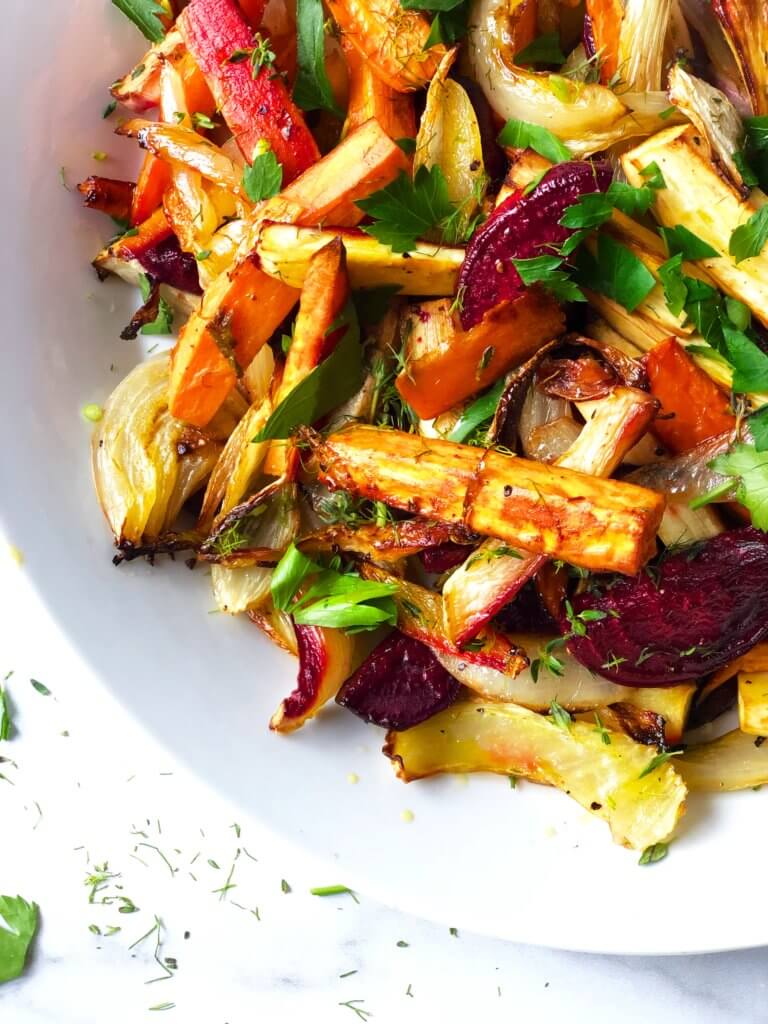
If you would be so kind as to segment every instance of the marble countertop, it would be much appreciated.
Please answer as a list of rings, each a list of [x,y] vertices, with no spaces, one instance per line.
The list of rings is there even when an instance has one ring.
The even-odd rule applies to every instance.
[[[190,1024],[247,1024],[259,1020],[340,1022],[506,1021],[665,1022],[768,1022],[766,950],[677,958],[598,957],[531,948],[448,929],[389,909],[360,894],[317,897],[308,890],[344,881],[256,825],[239,823],[236,811],[178,765],[119,712],[106,693],[89,693],[85,706],[75,680],[58,674],[57,639],[36,602],[24,574],[3,549],[0,559],[0,677],[12,671],[6,682],[15,728],[0,749],[0,841],[0,892],[35,900],[41,909],[41,927],[27,971],[19,980],[0,986],[0,1020],[11,1024],[135,1024],[160,1018]],[[554,880],[590,914],[632,912],[621,898],[612,906],[611,893],[580,893],[565,880]],[[660,929],[675,928],[674,907],[657,908]],[[52,692],[44,696],[29,680],[37,679]]]

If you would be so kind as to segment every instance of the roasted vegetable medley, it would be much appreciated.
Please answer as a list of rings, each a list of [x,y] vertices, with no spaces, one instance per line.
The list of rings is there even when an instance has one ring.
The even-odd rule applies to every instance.
[[[490,771],[558,787],[607,823],[616,842],[642,851],[641,864],[661,859],[691,790],[744,790],[768,778],[768,475],[768,25],[764,3],[741,0],[112,0],[148,38],[148,52],[114,86],[105,115],[144,151],[135,183],[93,176],[78,186],[86,205],[113,217],[120,229],[95,260],[96,271],[139,285],[142,303],[121,336],[178,334],[172,349],[139,362],[112,394],[94,431],[93,462],[97,494],[118,546],[115,562],[183,551],[190,565],[207,565],[218,610],[243,616],[298,660],[297,686],[279,704],[269,726],[278,733],[296,731],[332,701],[387,731],[383,751],[405,782],[440,772]],[[738,702],[739,728],[706,743],[689,734]]]

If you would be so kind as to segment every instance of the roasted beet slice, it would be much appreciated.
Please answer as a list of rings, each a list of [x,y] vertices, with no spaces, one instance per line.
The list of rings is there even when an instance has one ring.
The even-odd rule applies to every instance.
[[[426,548],[419,553],[419,558],[426,572],[436,574],[441,574],[463,563],[472,551],[473,545],[464,545],[449,541],[441,544]]]
[[[498,612],[496,621],[503,631],[512,634],[550,634],[555,635],[558,631],[557,624],[547,610],[539,594],[536,583],[532,580],[523,586],[515,598]]]
[[[366,660],[342,687],[337,696],[337,702],[368,722],[399,731],[418,724],[450,705],[458,694],[461,685],[440,664],[428,646],[395,631],[374,649]]]
[[[705,542],[668,555],[633,578],[612,578],[606,587],[579,595],[573,602],[573,612],[586,629],[586,635],[569,638],[568,651],[590,670],[617,682],[638,685],[659,685],[697,678],[723,667],[768,635],[768,535],[751,527],[725,532]],[[577,617],[585,611],[603,612],[605,618]],[[564,634],[571,630],[571,625],[565,617],[559,623]]]
[[[146,272],[158,282],[192,294],[201,294],[202,290],[199,283],[197,262],[192,254],[183,252],[175,235],[171,235],[136,253],[136,257]]]
[[[468,247],[459,278],[459,295],[463,288],[462,325],[466,330],[480,322],[485,312],[504,300],[516,297],[525,288],[511,260],[544,256],[550,249],[563,243],[574,232],[558,224],[564,212],[583,195],[608,189],[612,176],[609,164],[602,162],[573,162],[560,163],[548,171],[535,190],[527,196],[512,195],[499,206],[483,229],[476,234]]]

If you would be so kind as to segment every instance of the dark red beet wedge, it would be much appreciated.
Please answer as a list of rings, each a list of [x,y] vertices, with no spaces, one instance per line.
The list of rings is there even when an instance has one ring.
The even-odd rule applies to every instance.
[[[744,653],[768,634],[768,535],[751,527],[725,532],[703,543],[664,557],[657,566],[648,566],[638,577],[612,579],[604,591],[598,584],[598,593],[583,593],[572,601],[576,617],[588,609],[604,613],[606,618],[584,622],[587,634],[570,638],[567,645],[570,653],[591,670],[614,681],[634,685],[664,685],[697,678],[721,668]],[[559,624],[564,634],[570,631],[571,625],[564,617]]]
[[[472,545],[464,545],[449,541],[441,544],[426,548],[419,553],[419,558],[426,572],[434,574],[441,574],[463,563],[472,551]]]
[[[607,190],[612,178],[610,166],[603,162],[596,163],[574,161],[559,164],[548,171],[534,191],[528,196],[513,195],[498,207],[487,223],[474,237],[467,249],[459,278],[459,294],[463,294],[461,321],[465,330],[479,323],[486,312],[505,300],[515,298],[525,288],[511,260],[537,257],[551,253],[553,247],[561,244],[574,232],[558,224],[564,212],[583,195]]]
[[[197,263],[193,255],[182,251],[176,235],[172,234],[137,253],[136,257],[146,272],[158,282],[192,294],[202,294],[199,282]]]
[[[342,687],[337,696],[337,702],[365,720],[385,728],[401,731],[416,725],[449,706],[456,698],[461,685],[442,666],[428,647],[396,630],[374,649],[366,660]]]

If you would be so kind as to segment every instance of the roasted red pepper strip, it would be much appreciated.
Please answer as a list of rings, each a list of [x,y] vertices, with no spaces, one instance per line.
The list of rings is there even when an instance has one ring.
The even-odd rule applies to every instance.
[[[245,158],[252,162],[255,148],[262,139],[266,140],[283,166],[284,183],[288,183],[319,159],[320,153],[300,111],[291,100],[285,85],[272,66],[263,66],[254,77],[251,62],[247,59],[231,62],[232,54],[252,50],[254,45],[253,33],[234,0],[193,0],[179,17],[177,24],[189,51],[195,58],[204,75],[217,103]]]
[[[661,403],[660,413],[653,425],[653,430],[663,443],[674,453],[682,453],[704,440],[735,428],[737,421],[729,409],[728,397],[693,361],[673,336],[657,345],[648,353],[646,365],[651,392]]]

